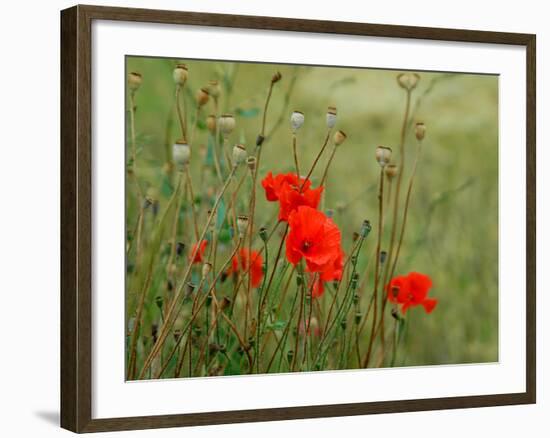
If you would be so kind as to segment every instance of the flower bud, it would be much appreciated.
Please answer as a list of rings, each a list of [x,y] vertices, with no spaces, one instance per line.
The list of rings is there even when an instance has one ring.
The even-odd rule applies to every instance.
[[[142,83],[142,76],[140,73],[136,72],[130,72],[128,75],[128,85],[129,89],[133,92],[137,91],[140,87]]]
[[[380,264],[384,264],[387,258],[387,252],[385,251],[381,251],[380,254]]]
[[[210,272],[212,268],[212,264],[208,262],[205,262],[202,267],[202,277],[203,279],[207,277]]]
[[[415,124],[415,134],[418,141],[419,141],[423,140],[425,136],[426,130],[425,124],[421,122]]]
[[[184,64],[177,64],[174,70],[173,71],[173,79],[176,85],[180,86],[184,85],[188,77],[188,69],[186,65]]]
[[[413,90],[416,87],[420,77],[418,74],[414,73],[402,73],[397,76],[397,80],[400,87],[409,91]]]
[[[209,98],[209,93],[207,89],[205,88],[200,88],[197,92],[195,98],[196,96],[196,102],[198,107],[202,107],[203,106],[208,102]]]
[[[293,111],[293,112],[290,119],[292,131],[295,133],[302,126],[304,122],[305,118],[303,113],[299,111]]]
[[[176,165],[180,166],[184,166],[188,164],[190,159],[190,155],[191,153],[190,148],[186,141],[182,139],[176,141],[173,146],[173,160]]]
[[[335,126],[337,117],[337,112],[336,107],[333,106],[329,106],[327,110],[326,119],[326,123],[328,128],[331,129]]]
[[[389,162],[391,158],[392,153],[392,149],[388,147],[381,146],[377,146],[375,155],[377,161],[381,167],[385,167]]]
[[[265,227],[261,227],[259,231],[259,235],[262,240],[262,241],[266,242],[268,237],[268,233],[266,228]]]
[[[209,132],[214,135],[216,132],[216,116],[214,115],[209,115],[206,120],[206,125]]]
[[[209,94],[216,100],[219,96],[221,92],[221,88],[218,80],[211,80],[209,81],[208,90]]]
[[[281,73],[280,72],[276,72],[272,77],[271,81],[273,84],[279,81],[282,77]]]
[[[388,179],[391,180],[398,174],[399,169],[397,165],[395,164],[389,164],[385,166],[385,173]]]
[[[245,162],[247,157],[247,154],[245,146],[241,144],[236,144],[233,149],[232,155],[233,165],[236,166]]]
[[[360,324],[360,323],[362,319],[362,313],[360,312],[356,312],[355,315],[355,323],[356,325]]]
[[[292,363],[294,356],[294,352],[293,350],[289,350],[287,353],[287,359],[289,363]]]
[[[249,220],[248,216],[244,215],[239,215],[237,218],[237,226],[239,234],[239,237],[244,237],[244,235],[248,227]]]
[[[257,160],[255,156],[248,156],[246,160],[246,163],[251,172],[254,172],[256,168],[256,166]]]
[[[226,136],[230,134],[234,130],[235,126],[235,120],[232,114],[222,114],[218,121],[220,130],[222,134],[222,135]]]
[[[257,137],[256,142],[256,146],[259,147],[262,145],[265,139],[266,138],[262,135],[260,133]]]
[[[335,133],[333,137],[333,141],[336,146],[338,146],[340,145],[346,140],[347,136],[343,131],[340,130],[336,132]]]

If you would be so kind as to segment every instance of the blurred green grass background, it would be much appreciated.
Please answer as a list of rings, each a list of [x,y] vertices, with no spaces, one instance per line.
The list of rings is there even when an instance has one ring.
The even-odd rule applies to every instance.
[[[422,121],[427,125],[427,134],[416,179],[406,232],[397,274],[418,271],[431,275],[434,285],[430,295],[440,300],[433,314],[426,315],[420,306],[409,311],[410,327],[400,358],[400,365],[414,365],[492,362],[498,360],[498,77],[486,75],[419,72],[421,79],[413,94],[411,122]],[[377,219],[376,187],[379,169],[373,155],[377,145],[391,146],[397,152],[406,94],[396,83],[397,71],[353,68],[317,67],[152,58],[127,57],[127,71],[139,71],[143,76],[143,84],[136,97],[136,121],[140,154],[140,173],[154,187],[162,177],[162,167],[166,159],[166,121],[173,109],[174,89],[171,71],[178,60],[189,66],[187,89],[188,108],[194,108],[193,95],[213,78],[231,87],[230,97],[221,101],[222,110],[236,115],[237,125],[232,141],[244,142],[251,153],[260,128],[262,110],[271,76],[279,70],[284,78],[275,85],[267,122],[268,133],[281,115],[283,121],[263,148],[259,178],[269,171],[278,172],[293,170],[289,121],[290,112],[295,109],[305,113],[305,123],[298,135],[298,152],[302,168],[308,169],[322,144],[326,132],[325,117],[327,105],[335,105],[339,111],[336,128],[345,131],[349,139],[338,149],[330,171],[324,208],[336,210],[334,218],[342,231],[344,248],[350,248],[352,232],[358,230],[363,219],[369,219],[375,227]],[[275,205],[265,202],[262,192],[258,194],[257,221],[267,224],[277,209]],[[413,130],[409,129],[406,140],[409,162],[403,179],[406,184],[416,147]],[[371,253],[376,240],[372,236],[363,252],[365,260]],[[175,122],[167,138],[172,143],[178,136],[179,126]],[[206,143],[206,130],[198,129],[195,144]],[[134,220],[136,207],[128,203],[128,225]],[[295,84],[286,107],[284,97],[295,75]],[[319,181],[324,164],[324,156],[312,179]],[[210,102],[200,116],[202,120],[213,111]]]

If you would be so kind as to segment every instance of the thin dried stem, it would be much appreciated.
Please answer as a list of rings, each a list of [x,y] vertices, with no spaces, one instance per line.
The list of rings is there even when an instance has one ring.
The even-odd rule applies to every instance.
[[[380,266],[380,261],[381,243],[383,231],[384,211],[384,168],[381,166],[380,174],[379,193],[378,197],[379,201],[379,212],[378,231],[376,251],[375,268],[374,288],[373,292],[374,296],[373,305],[373,316],[371,332],[366,356],[363,365],[364,368],[368,367],[374,341],[375,330],[377,321],[378,299],[379,276]]]
[[[191,271],[192,264],[189,263],[180,285],[167,311],[163,325],[157,342],[145,360],[139,378],[143,378],[152,361],[158,354],[168,334],[169,330],[173,323],[172,319],[175,308],[187,281]],[[201,242],[204,238],[218,206],[228,186],[234,175],[236,168],[233,168],[218,196],[212,209],[210,214],[207,219],[206,223],[200,237],[197,241]]]

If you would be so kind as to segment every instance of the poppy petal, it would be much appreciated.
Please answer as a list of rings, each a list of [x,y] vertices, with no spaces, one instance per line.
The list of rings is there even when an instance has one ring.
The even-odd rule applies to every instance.
[[[436,299],[431,299],[427,298],[420,304],[423,306],[425,310],[428,314],[432,312],[436,306],[438,302],[438,300]]]

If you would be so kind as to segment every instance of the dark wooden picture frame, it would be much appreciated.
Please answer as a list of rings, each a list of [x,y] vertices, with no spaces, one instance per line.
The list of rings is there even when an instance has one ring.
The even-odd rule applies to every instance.
[[[249,16],[87,6],[76,6],[61,12],[61,426],[75,432],[90,432],[295,419],[342,416],[536,403],[536,251],[535,244],[536,193],[535,110],[536,72],[536,35],[525,34],[325,21]],[[120,418],[92,419],[92,232],[92,169],[91,140],[92,136],[91,49],[92,40],[91,27],[93,20],[107,20],[275,30],[384,37],[516,45],[526,47],[526,120],[527,169],[526,301],[526,392],[517,393],[313,406]]]

